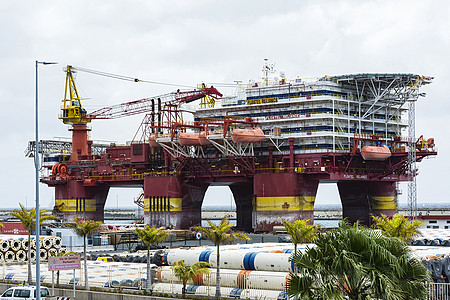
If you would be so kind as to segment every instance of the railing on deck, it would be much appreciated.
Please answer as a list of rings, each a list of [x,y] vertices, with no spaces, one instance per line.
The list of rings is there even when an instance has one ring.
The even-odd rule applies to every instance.
[[[450,300],[450,283],[431,283],[430,286],[430,293],[429,300]]]

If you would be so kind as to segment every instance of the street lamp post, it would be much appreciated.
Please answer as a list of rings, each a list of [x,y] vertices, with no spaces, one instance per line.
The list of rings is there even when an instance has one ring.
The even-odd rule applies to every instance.
[[[38,65],[40,64],[44,65],[57,64],[56,62],[42,62],[36,60],[35,65],[35,114],[35,153],[34,157],[35,161],[35,186],[36,208],[36,232],[35,236],[36,244],[36,299],[40,300],[40,247],[39,242],[40,220],[39,189],[39,171],[40,167],[39,158],[39,150],[38,127]]]

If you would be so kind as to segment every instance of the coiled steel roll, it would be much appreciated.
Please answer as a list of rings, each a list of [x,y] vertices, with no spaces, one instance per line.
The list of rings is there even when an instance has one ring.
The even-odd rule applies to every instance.
[[[47,259],[47,250],[43,249],[40,249],[40,259],[44,260]]]
[[[32,249],[31,250],[30,254],[31,260],[31,261],[35,261],[36,259],[36,250]]]
[[[53,240],[53,246],[56,250],[57,249],[61,248],[62,244],[62,239],[59,237],[54,237]]]
[[[27,257],[27,253],[23,250],[20,250],[16,252],[16,260],[20,262],[25,261],[26,261]]]
[[[12,262],[14,261],[16,257],[15,258],[15,253],[12,251],[10,250],[4,253],[4,258],[5,262]]]
[[[10,248],[11,250],[16,252],[21,249],[22,244],[20,240],[18,239],[11,239],[9,240],[10,244]]]
[[[0,241],[0,251],[5,252],[9,250],[10,248],[10,244],[8,240],[3,239],[1,240]]]

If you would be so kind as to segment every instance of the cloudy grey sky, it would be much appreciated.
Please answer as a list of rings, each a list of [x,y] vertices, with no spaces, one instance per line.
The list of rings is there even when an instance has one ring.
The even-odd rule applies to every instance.
[[[450,63],[450,4],[447,0],[427,1],[353,1],[349,0],[297,1],[205,1],[201,0],[157,1],[146,0],[70,1],[61,0],[47,1],[0,1],[0,91],[1,115],[0,155],[2,162],[0,185],[0,207],[17,207],[19,202],[34,206],[34,161],[23,157],[27,142],[34,139],[34,60],[59,62],[58,66],[41,66],[39,70],[40,126],[40,138],[70,137],[67,127],[57,118],[64,91],[64,65],[72,65],[154,81],[194,86],[201,82],[228,83],[258,79],[264,58],[269,58],[278,71],[284,71],[287,77],[313,77],[363,72],[410,73],[435,76],[434,83],[423,88],[427,95],[416,105],[416,134],[435,138],[439,153],[436,158],[426,160],[419,164],[418,202],[448,202],[449,193],[447,173],[450,169],[449,104],[446,90]],[[77,79],[80,94],[91,99],[85,102],[88,110],[132,100],[171,92],[175,89],[169,86],[129,83],[79,72]],[[91,139],[122,143],[131,140],[141,120],[139,116],[124,119],[92,122]],[[124,191],[113,189],[106,206],[132,205],[132,197],[137,196],[138,191]],[[335,186],[320,186],[317,202],[322,203],[338,203]],[[45,207],[53,204],[53,189],[41,186],[41,205]],[[406,203],[407,185],[402,185],[403,194],[401,201]],[[230,202],[229,196],[225,194],[223,202]],[[207,203],[215,203],[210,196]]]

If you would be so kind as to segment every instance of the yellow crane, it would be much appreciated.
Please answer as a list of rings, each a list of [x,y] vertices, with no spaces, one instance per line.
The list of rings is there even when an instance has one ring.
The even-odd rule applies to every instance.
[[[86,110],[82,107],[81,100],[76,87],[73,74],[76,72],[72,66],[68,65],[65,70],[66,74],[65,90],[64,99],[62,100],[63,104],[62,109],[61,107],[62,112],[59,117],[63,122],[64,124],[75,125],[85,125],[91,122],[91,118],[86,118]]]

